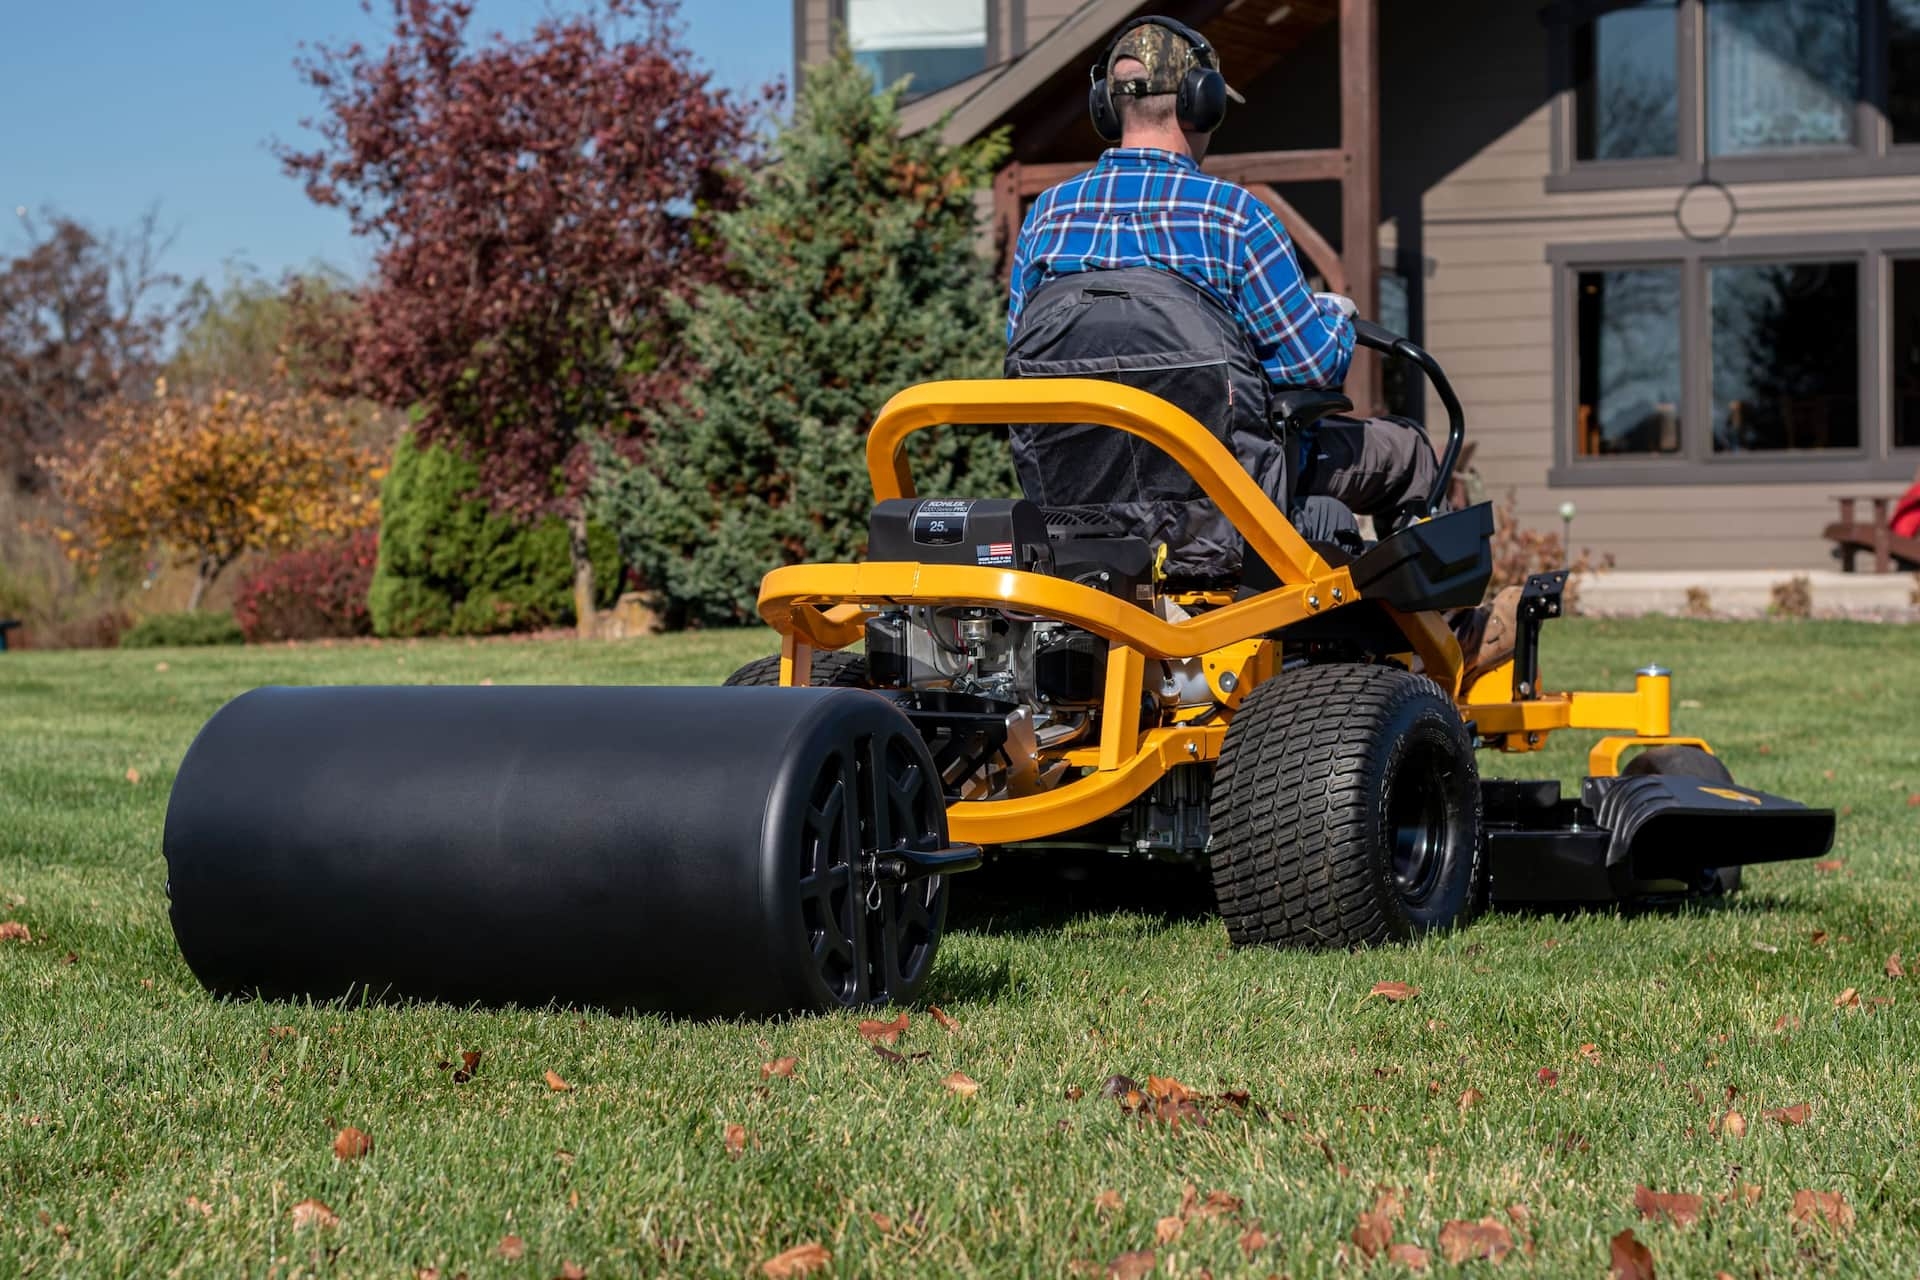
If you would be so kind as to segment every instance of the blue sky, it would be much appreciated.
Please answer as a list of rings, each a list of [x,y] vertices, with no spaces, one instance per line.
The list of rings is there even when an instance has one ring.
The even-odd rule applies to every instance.
[[[296,182],[282,176],[268,146],[272,140],[305,141],[298,121],[315,113],[317,100],[291,69],[300,41],[377,40],[380,28],[346,0],[0,0],[0,250],[3,254],[22,245],[14,208],[53,208],[104,229],[127,226],[157,200],[164,222],[179,231],[166,265],[183,276],[221,280],[231,259],[270,277],[320,260],[359,275],[367,251],[349,235],[343,215],[310,204]],[[682,0],[687,42],[720,84],[747,89],[791,72],[791,0]],[[475,0],[474,32],[524,32],[548,11],[571,12],[578,0]]]

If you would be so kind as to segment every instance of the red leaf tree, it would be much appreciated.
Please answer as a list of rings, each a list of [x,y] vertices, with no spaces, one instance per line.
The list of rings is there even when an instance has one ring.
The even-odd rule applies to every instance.
[[[446,442],[478,462],[481,490],[497,508],[527,519],[558,511],[570,522],[581,631],[592,624],[593,594],[583,495],[594,435],[635,435],[644,405],[673,394],[684,358],[663,301],[718,277],[724,268],[705,215],[735,204],[758,108],[712,87],[679,40],[673,0],[602,0],[582,15],[546,18],[526,39],[471,39],[465,0],[391,0],[391,40],[383,51],[353,45],[310,49],[298,64],[325,102],[316,150],[279,149],[283,165],[319,204],[341,207],[379,248],[350,336],[354,388],[393,406],[413,408],[423,442]]]

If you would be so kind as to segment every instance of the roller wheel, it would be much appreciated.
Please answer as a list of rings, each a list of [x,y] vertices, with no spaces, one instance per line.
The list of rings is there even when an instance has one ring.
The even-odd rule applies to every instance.
[[[1683,745],[1650,748],[1638,754],[1621,769],[1622,776],[1660,775],[1685,777],[1729,784],[1735,783],[1731,773],[1718,757],[1696,747]],[[1742,867],[1732,867],[1704,870],[1701,882],[1694,891],[1695,896],[1714,898],[1731,895],[1741,889]]]
[[[1465,923],[1487,899],[1478,779],[1470,739],[1451,699],[1424,677],[1386,666],[1328,665],[1296,670],[1263,683],[1241,705],[1226,735],[1211,798],[1212,874],[1218,907],[1235,945],[1274,944],[1314,947],[1349,947],[1390,942]]]
[[[815,687],[869,688],[866,660],[863,654],[834,651],[813,654],[810,684]],[[731,674],[723,683],[723,687],[756,686],[778,686],[780,682],[780,656],[772,655],[748,663]]]

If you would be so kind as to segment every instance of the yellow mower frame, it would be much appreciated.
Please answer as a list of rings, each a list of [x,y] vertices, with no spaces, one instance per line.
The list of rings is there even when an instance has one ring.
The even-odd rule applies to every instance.
[[[782,637],[781,684],[808,685],[813,651],[840,649],[863,641],[865,611],[874,606],[965,606],[1018,609],[1070,623],[1107,640],[1109,648],[1099,741],[1046,754],[1086,772],[1045,792],[1020,798],[954,803],[947,812],[952,838],[986,846],[1050,837],[1108,817],[1145,793],[1177,764],[1216,760],[1239,700],[1276,671],[1276,632],[1303,620],[1354,605],[1362,598],[1347,568],[1332,566],[1310,546],[1222,443],[1189,414],[1159,397],[1121,384],[1089,379],[945,380],[904,389],[885,405],[867,437],[867,464],[876,501],[917,496],[905,447],[912,434],[932,427],[1040,423],[1094,423],[1128,432],[1165,452],[1184,468],[1278,578],[1278,585],[1244,599],[1210,593],[1183,601],[1201,609],[1183,621],[1170,621],[1115,595],[1054,577],[1007,568],[889,562],[796,565],[773,570],[762,582],[757,611]],[[1697,738],[1671,737],[1669,676],[1641,673],[1632,692],[1560,692],[1515,699],[1511,662],[1483,675],[1464,690],[1461,649],[1439,612],[1405,612],[1381,605],[1408,642],[1404,657],[1447,691],[1483,741],[1517,752],[1538,750],[1556,729],[1613,730],[1590,750],[1589,773],[1614,777],[1626,751],[1652,745],[1707,745]],[[1149,659],[1201,659],[1220,708],[1204,722],[1142,727],[1139,696]]]

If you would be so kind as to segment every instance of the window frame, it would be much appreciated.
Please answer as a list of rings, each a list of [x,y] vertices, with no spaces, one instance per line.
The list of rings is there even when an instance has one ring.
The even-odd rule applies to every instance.
[[[1716,242],[1669,239],[1550,245],[1546,256],[1552,271],[1554,457],[1548,475],[1549,488],[1905,480],[1920,462],[1920,445],[1893,447],[1891,366],[1892,262],[1920,258],[1920,228],[1860,233],[1757,235]],[[1852,449],[1787,450],[1717,453],[1712,448],[1712,347],[1709,269],[1716,265],[1819,261],[1856,263],[1857,383],[1860,411],[1860,444]],[[1670,455],[1581,455],[1576,448],[1578,394],[1577,278],[1580,272],[1677,265],[1681,274],[1681,451]]]
[[[1025,50],[1026,0],[982,0],[986,21],[986,39],[983,71],[992,70]],[[842,39],[850,38],[848,0],[827,0],[829,26]],[[902,100],[904,105],[943,91],[937,89],[923,93],[911,94]]]
[[[1606,0],[1572,0],[1552,13],[1551,165],[1545,188],[1550,192],[1597,191],[1684,185],[1706,176],[1730,185],[1746,182],[1855,177],[1920,173],[1920,141],[1894,144],[1886,110],[1891,54],[1886,0],[1858,0],[1861,59],[1851,143],[1715,156],[1706,153],[1706,0],[1675,0],[1678,155],[1668,159],[1576,160],[1574,62],[1574,29],[1610,10]]]

